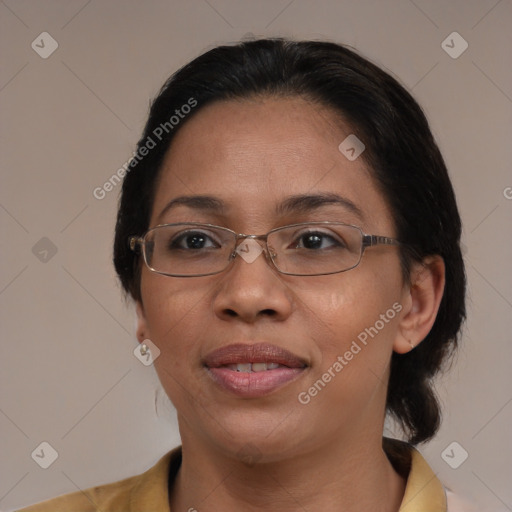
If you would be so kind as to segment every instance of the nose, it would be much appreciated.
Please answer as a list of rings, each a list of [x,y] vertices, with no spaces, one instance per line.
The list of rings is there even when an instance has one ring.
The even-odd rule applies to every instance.
[[[293,309],[292,293],[288,285],[273,266],[264,247],[264,242],[248,238],[241,241],[237,247],[235,260],[222,277],[213,302],[215,314],[221,319],[226,320],[238,319],[248,323],[253,323],[262,318],[272,318],[276,320],[285,320],[291,313]]]

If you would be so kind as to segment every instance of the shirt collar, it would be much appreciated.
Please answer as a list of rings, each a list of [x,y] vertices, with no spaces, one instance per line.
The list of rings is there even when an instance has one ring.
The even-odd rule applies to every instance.
[[[446,495],[443,486],[423,457],[415,448],[411,446],[411,468],[407,480],[405,492],[399,512],[447,512]]]

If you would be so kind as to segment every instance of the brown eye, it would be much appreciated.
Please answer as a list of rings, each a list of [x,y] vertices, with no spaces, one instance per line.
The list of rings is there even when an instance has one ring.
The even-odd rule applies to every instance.
[[[314,250],[325,249],[333,247],[345,247],[345,244],[337,237],[332,236],[324,232],[315,231],[311,232],[305,233],[299,236],[298,243],[294,244],[296,249],[302,248]]]
[[[169,242],[169,249],[197,250],[211,248],[217,248],[221,246],[205,233],[198,231],[190,231],[174,236]]]

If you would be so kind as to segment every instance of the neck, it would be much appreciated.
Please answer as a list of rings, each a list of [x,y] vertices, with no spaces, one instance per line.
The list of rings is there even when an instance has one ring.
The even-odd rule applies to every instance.
[[[203,444],[195,438],[190,439],[182,433],[182,464],[170,496],[171,511],[176,512],[193,510],[256,511],[296,511],[298,507],[307,510],[354,512],[362,510],[377,510],[385,512],[398,512],[405,488],[405,482],[394,470],[382,448],[382,436],[361,436],[333,445],[318,447],[312,450],[299,453],[292,457],[272,462],[258,462],[258,457],[247,457],[242,461],[226,456],[215,449]]]

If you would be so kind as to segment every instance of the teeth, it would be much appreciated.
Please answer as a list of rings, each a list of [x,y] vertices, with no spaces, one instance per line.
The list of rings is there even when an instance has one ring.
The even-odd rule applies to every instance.
[[[263,371],[276,369],[283,366],[277,363],[245,363],[241,364],[231,364],[226,366],[231,370],[234,371],[249,373],[252,372],[259,372]]]

